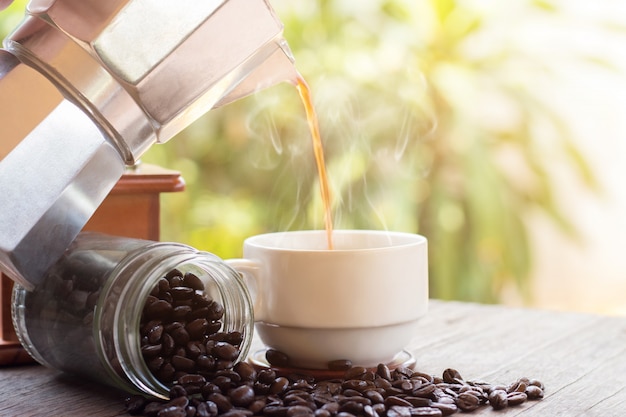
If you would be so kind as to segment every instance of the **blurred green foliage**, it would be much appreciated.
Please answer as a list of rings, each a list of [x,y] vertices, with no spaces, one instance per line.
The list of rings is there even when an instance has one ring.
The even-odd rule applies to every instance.
[[[431,297],[496,303],[504,287],[513,287],[527,298],[532,267],[526,215],[540,210],[565,232],[575,236],[575,230],[554,200],[553,180],[549,165],[554,153],[545,154],[546,138],[560,157],[566,158],[583,183],[595,188],[595,178],[571,139],[571,131],[541,95],[542,86],[558,77],[551,63],[533,56],[510,40],[516,36],[506,31],[513,23],[498,21],[491,9],[474,2],[455,0],[369,0],[356,5],[346,0],[321,0],[314,2],[278,0],[271,1],[285,26],[285,36],[296,58],[297,67],[311,87],[320,121],[333,197],[334,228],[365,228],[399,230],[424,234],[429,240]],[[181,171],[187,183],[187,191],[162,196],[162,239],[187,243],[227,258],[240,256],[244,237],[263,232],[324,227],[313,154],[304,112],[295,88],[285,83],[210,112],[166,144],[152,147],[142,160]],[[498,5],[523,10],[515,19],[539,15],[549,23],[562,18],[551,2],[522,0]],[[9,13],[0,14],[0,25]]]

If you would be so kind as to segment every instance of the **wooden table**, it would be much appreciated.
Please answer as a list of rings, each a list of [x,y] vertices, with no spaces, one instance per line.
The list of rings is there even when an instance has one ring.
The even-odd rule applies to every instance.
[[[472,413],[454,414],[460,416],[540,416],[544,417],[565,416],[626,416],[626,318],[573,313],[563,313],[454,302],[431,301],[429,315],[423,319],[421,329],[408,348],[416,357],[416,369],[432,374],[440,374],[448,367],[456,368],[466,379],[481,379],[489,382],[506,384],[522,376],[539,379],[546,385],[546,397],[540,401],[530,401],[520,406],[502,411],[494,411],[488,406]],[[24,417],[33,416],[124,416],[124,393],[90,383],[38,366],[17,366],[0,369],[0,416]]]

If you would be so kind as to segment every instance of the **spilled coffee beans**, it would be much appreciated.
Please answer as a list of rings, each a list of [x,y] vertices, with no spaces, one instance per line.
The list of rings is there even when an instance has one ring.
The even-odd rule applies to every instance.
[[[127,400],[127,411],[131,414],[152,417],[179,416],[194,417],[213,417],[224,415],[231,417],[265,416],[270,417],[291,417],[300,416],[323,417],[404,417],[449,416],[460,411],[470,412],[489,405],[495,410],[518,405],[530,399],[542,399],[544,387],[540,382],[522,377],[508,386],[495,385],[477,381],[466,381],[455,369],[446,369],[441,378],[404,368],[390,369],[381,363],[374,371],[359,367],[349,368],[342,379],[316,381],[311,377],[296,374],[280,376],[272,369],[257,370],[248,362],[239,362],[233,368],[217,371],[212,378],[190,380],[181,378],[175,381],[170,391],[170,401],[148,400],[142,397],[132,397]]]
[[[309,416],[314,417],[406,417],[447,416],[460,412],[471,412],[489,404],[495,411],[542,398],[544,387],[539,381],[521,378],[506,386],[465,380],[458,371],[448,368],[440,378],[401,367],[392,370],[382,363],[374,370],[352,365],[349,361],[334,361],[328,365],[330,370],[345,371],[341,379],[315,381],[312,377],[297,374],[279,375],[272,369],[257,370],[248,362],[236,362],[241,352],[242,334],[237,332],[221,332],[224,307],[205,294],[202,282],[193,274],[173,270],[158,282],[145,303],[140,328],[142,354],[149,369],[159,380],[170,387],[169,401],[150,400],[140,396],[132,396],[126,402],[127,413],[149,417],[248,417],[252,416],[281,417]],[[288,364],[288,358],[280,352],[269,350],[267,360],[275,366]]]

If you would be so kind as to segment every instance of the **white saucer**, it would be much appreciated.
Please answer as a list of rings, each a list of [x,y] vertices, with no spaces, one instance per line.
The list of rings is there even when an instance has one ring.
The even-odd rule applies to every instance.
[[[279,375],[283,375],[297,374],[309,376],[317,380],[339,379],[345,374],[346,370],[312,369],[302,368],[280,367],[270,365],[265,356],[267,348],[256,351],[248,358],[248,362],[258,369],[272,369]],[[414,369],[416,361],[413,355],[406,350],[402,350],[392,361],[386,364],[388,368],[392,371],[397,368],[402,367]],[[375,372],[377,367],[373,367],[368,369]]]

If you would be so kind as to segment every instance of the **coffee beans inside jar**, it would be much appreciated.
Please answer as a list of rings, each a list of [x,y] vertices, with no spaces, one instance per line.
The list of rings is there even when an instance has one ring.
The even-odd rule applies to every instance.
[[[156,242],[84,232],[76,239],[57,263],[47,271],[40,284],[32,292],[16,285],[13,292],[12,315],[18,337],[29,354],[44,365],[75,374],[125,390],[166,399],[172,382],[187,374],[197,377],[211,376],[217,370],[231,368],[237,359],[246,355],[250,345],[253,328],[252,302],[240,275],[217,256],[178,243]]]
[[[241,354],[240,347],[243,336],[241,332],[222,332],[222,318],[224,314],[224,307],[206,294],[203,282],[194,273],[184,273],[174,268],[160,279],[147,299],[143,311],[140,330],[142,354],[151,372],[162,382],[167,384],[180,379],[190,381],[213,377],[216,371],[232,368]]]

